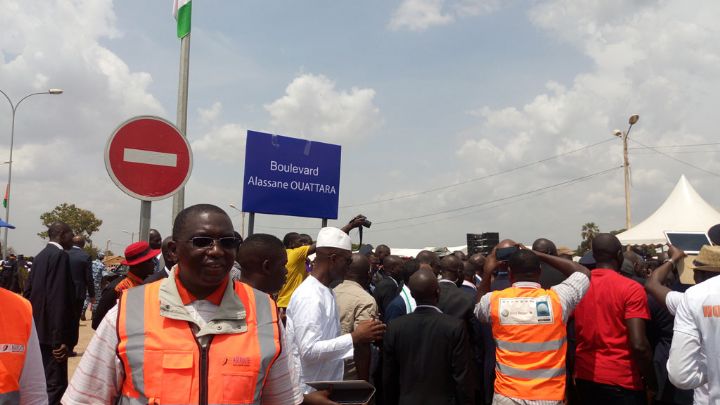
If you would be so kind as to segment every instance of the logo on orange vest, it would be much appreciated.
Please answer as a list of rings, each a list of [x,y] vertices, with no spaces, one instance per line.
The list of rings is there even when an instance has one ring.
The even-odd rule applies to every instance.
[[[20,344],[0,344],[0,353],[21,353],[25,352],[25,346]]]
[[[548,296],[541,297],[503,298],[499,299],[499,306],[500,324],[507,325],[520,325],[549,324],[554,322],[554,316],[550,300]]]
[[[249,366],[251,362],[250,358],[249,357],[239,356],[233,356],[232,361],[233,366]]]

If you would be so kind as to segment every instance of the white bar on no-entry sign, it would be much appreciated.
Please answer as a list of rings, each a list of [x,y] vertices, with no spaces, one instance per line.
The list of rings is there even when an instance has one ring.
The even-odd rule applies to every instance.
[[[161,166],[176,167],[177,165],[177,155],[175,154],[143,150],[138,149],[124,148],[124,161],[132,163],[138,163]]]

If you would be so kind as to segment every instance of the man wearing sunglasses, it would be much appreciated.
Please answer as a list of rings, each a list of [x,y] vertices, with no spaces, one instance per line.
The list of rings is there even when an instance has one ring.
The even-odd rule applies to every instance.
[[[386,326],[377,320],[368,320],[359,323],[352,333],[340,335],[340,324],[335,296],[329,286],[344,279],[347,270],[352,261],[351,240],[347,233],[332,227],[325,227],[319,232],[316,244],[316,254],[310,276],[293,292],[287,312],[287,329],[289,345],[292,351],[293,369],[300,371],[301,388],[306,394],[312,390],[306,383],[314,381],[342,381],[344,372],[344,360],[353,357],[353,344],[369,343],[382,339]]]
[[[161,281],[140,286],[124,292],[118,305],[110,311],[99,327],[78,367],[69,390],[63,399],[64,404],[208,403],[212,404],[231,403],[278,405],[294,404],[303,401],[299,391],[292,383],[286,352],[282,347],[276,306],[268,295],[246,284],[229,280],[229,273],[235,260],[239,240],[234,236],[232,223],[228,215],[216,205],[201,204],[185,208],[175,219],[170,248],[177,256],[177,265],[168,277]]]

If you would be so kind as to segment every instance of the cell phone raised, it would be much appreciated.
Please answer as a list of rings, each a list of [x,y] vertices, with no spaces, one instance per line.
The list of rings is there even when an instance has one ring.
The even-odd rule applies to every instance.
[[[512,246],[510,247],[500,248],[496,249],[496,259],[499,261],[508,261],[511,255],[512,256],[515,252],[519,251],[517,246]]]

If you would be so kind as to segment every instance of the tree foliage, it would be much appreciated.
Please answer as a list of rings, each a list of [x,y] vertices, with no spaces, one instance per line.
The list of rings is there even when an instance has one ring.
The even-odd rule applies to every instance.
[[[41,214],[40,218],[44,226],[47,227],[53,223],[59,221],[67,223],[73,231],[75,235],[80,235],[84,237],[89,241],[93,233],[98,231],[103,221],[97,218],[93,212],[75,206],[75,204],[62,203],[54,208],[52,211]],[[44,239],[48,238],[47,230],[37,234]]]
[[[599,227],[593,222],[588,222],[582,226],[581,230],[581,234],[582,242],[578,247],[576,251],[576,255],[581,256],[591,249],[591,245],[594,238],[600,231]]]

